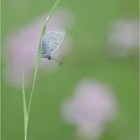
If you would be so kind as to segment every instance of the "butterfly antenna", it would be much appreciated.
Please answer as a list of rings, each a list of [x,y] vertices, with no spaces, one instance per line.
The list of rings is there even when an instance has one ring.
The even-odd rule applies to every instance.
[[[60,67],[63,63],[64,62],[60,62],[55,58],[53,57],[53,58],[59,65]]]

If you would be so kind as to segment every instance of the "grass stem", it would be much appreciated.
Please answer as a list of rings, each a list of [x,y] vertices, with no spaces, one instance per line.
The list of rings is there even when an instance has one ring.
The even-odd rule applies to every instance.
[[[38,50],[38,53],[36,59],[35,68],[33,80],[32,86],[29,98],[29,101],[27,105],[25,93],[24,76],[24,71],[23,69],[22,84],[22,92],[23,104],[24,120],[24,140],[27,140],[27,138],[28,124],[29,118],[31,105],[32,99],[33,94],[35,86],[37,75],[39,68],[39,67],[41,56],[42,51],[41,46],[41,39],[42,38],[40,38]],[[47,24],[49,20],[56,8],[60,2],[60,0],[56,0],[55,4],[54,4],[49,13],[47,17],[46,18],[45,22],[41,35],[41,37],[46,33],[46,30]]]

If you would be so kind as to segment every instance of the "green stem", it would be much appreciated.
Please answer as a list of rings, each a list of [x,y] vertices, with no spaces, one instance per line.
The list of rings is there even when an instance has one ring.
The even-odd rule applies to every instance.
[[[38,53],[36,60],[35,70],[34,75],[32,87],[29,99],[28,108],[27,112],[28,110],[28,116],[30,112],[30,108],[32,100],[33,93],[35,85],[37,75],[39,67],[41,55],[41,48],[40,44],[41,40],[40,38]],[[55,9],[58,5],[60,1],[61,0],[56,0],[56,1],[49,13],[46,19],[45,24],[43,28],[41,36],[43,35],[46,29],[46,26]]]
[[[27,105],[25,94],[24,79],[24,72],[23,75],[22,90],[23,105],[24,115],[24,130],[25,140],[27,140],[27,133],[28,127],[28,123],[30,112],[31,105],[32,99],[33,94],[35,86],[37,75],[39,68],[40,61],[42,50],[40,45],[41,43],[41,38],[40,38],[39,46],[38,51],[38,55],[37,53],[35,68],[33,81],[31,90],[29,99],[28,106]],[[60,0],[56,0],[55,4],[54,4],[49,13],[47,17],[46,16],[45,24],[42,31],[41,37],[44,35],[46,31],[46,27],[48,22],[54,11],[60,2]]]
[[[35,70],[33,81],[32,87],[29,100],[27,113],[29,117],[31,103],[34,89],[37,75],[39,67],[40,59],[38,57],[40,56],[38,56],[36,61]]]
[[[24,78],[24,71],[23,69],[22,82],[22,92],[23,106],[24,120],[24,139],[27,140],[27,133],[28,123],[28,119],[27,106],[26,102],[25,91]]]
[[[54,4],[49,13],[47,17],[46,16],[46,20],[45,25],[46,25],[53,13],[60,2],[60,0],[56,0],[55,4]]]

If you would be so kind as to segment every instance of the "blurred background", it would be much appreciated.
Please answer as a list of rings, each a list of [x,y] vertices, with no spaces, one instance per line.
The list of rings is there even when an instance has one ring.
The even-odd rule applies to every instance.
[[[48,30],[59,28],[63,29],[67,32],[65,40],[61,48],[54,55],[59,60],[64,62],[60,68],[54,61],[43,61],[40,66],[32,102],[30,118],[29,123],[28,140],[138,140],[138,62],[138,32],[139,28],[138,9],[138,0],[108,0],[104,1],[98,0],[61,0],[60,4],[53,15],[48,24]],[[24,140],[23,125],[23,114],[21,88],[22,69],[25,68],[26,96],[28,101],[33,75],[33,72],[41,30],[48,12],[54,4],[55,0],[3,0],[2,3],[2,140]]]

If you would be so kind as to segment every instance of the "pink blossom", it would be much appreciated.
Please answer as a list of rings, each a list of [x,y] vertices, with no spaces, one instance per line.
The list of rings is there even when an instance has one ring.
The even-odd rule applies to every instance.
[[[42,16],[36,19],[30,23],[30,24],[23,27],[19,30],[15,32],[10,34],[5,40],[5,59],[4,57],[6,64],[5,73],[7,82],[11,85],[17,87],[21,85],[22,70],[24,69],[25,73],[26,83],[30,83],[32,76],[33,70],[35,63],[35,58],[37,54],[38,47],[42,29],[45,21],[46,15],[45,13],[45,16]],[[67,32],[69,31],[70,26],[72,25],[73,19],[72,13],[65,9],[60,9],[54,14],[48,23],[47,28],[49,30],[59,28],[63,29]],[[70,49],[71,42],[68,34],[68,32],[66,36],[67,36],[60,49],[55,53],[55,57],[59,59],[60,58],[65,56],[69,53]],[[47,70],[53,72],[57,67],[57,65],[52,61],[50,62],[46,61],[48,62],[42,62],[41,64],[42,68],[45,68],[45,72]]]
[[[98,139],[103,133],[107,124],[115,119],[117,115],[117,105],[112,89],[109,87],[101,84],[95,81],[89,80],[85,80],[81,82],[80,82],[76,88],[73,96],[66,100],[63,105],[62,108],[62,115],[65,121],[75,126],[77,129],[78,134],[87,140],[90,139]]]
[[[138,44],[139,36],[138,38],[139,22],[137,20],[133,19],[120,19],[113,23],[112,24],[109,29],[109,35],[108,39],[109,45],[109,50],[113,56],[120,57],[126,56],[130,54],[137,48],[138,48]]]

